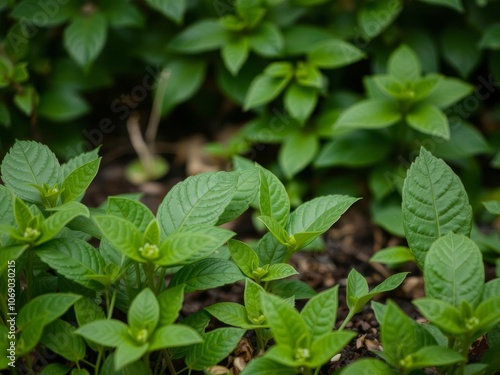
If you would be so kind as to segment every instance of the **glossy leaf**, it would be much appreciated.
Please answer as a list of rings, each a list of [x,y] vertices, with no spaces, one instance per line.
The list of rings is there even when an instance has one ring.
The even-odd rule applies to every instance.
[[[244,103],[244,110],[248,110],[268,103],[277,97],[284,89],[291,79],[291,76],[275,77],[266,74],[262,74],[255,77],[250,86],[247,92]]]
[[[290,179],[295,175],[307,167],[316,155],[319,148],[319,142],[316,135],[298,132],[294,132],[285,138],[278,155],[278,162],[286,177]]]
[[[378,99],[367,99],[359,102],[350,107],[341,114],[334,126],[334,130],[347,129],[375,129],[384,128],[394,124],[401,120],[402,116],[396,104],[392,102]]]
[[[128,326],[122,322],[117,320],[96,320],[83,326],[76,330],[76,333],[86,338],[104,346],[115,347],[119,345],[123,342],[125,337],[128,337]]]
[[[427,104],[416,106],[410,110],[406,117],[408,124],[413,128],[423,133],[440,137],[446,140],[450,140],[450,131],[448,121],[444,113],[440,109],[435,106]]]
[[[279,179],[269,171],[263,168],[259,168],[260,174],[260,189],[259,194],[260,210],[262,215],[274,218],[280,225],[285,226],[288,221],[290,206],[289,198],[285,188]]]
[[[337,39],[331,39],[315,44],[313,48],[307,53],[308,60],[317,67],[329,69],[337,68],[351,64],[361,59],[365,56],[364,53],[353,45],[344,41]]]
[[[418,57],[413,50],[409,47],[405,45],[402,45],[392,53],[389,59],[388,64],[388,74],[389,74],[403,81],[414,81],[418,79],[421,75],[421,65]]]
[[[243,242],[232,239],[228,241],[228,247],[231,254],[231,257],[236,264],[247,277],[252,278],[254,277],[253,271],[259,266],[259,261],[258,257],[256,253],[253,249]]]
[[[158,325],[160,327],[170,325],[176,322],[183,305],[184,297],[184,285],[180,285],[175,287],[170,287],[166,290],[157,296],[157,300],[160,308],[160,313]]]
[[[169,325],[157,329],[152,336],[148,350],[153,351],[165,348],[179,347],[197,344],[203,341],[202,337],[192,328],[184,325]]]
[[[316,295],[307,302],[300,314],[306,325],[307,329],[310,333],[313,342],[318,339],[323,335],[331,332],[336,322],[338,303],[338,286],[335,286]]]
[[[128,323],[132,330],[147,329],[149,333],[153,332],[158,323],[160,315],[160,308],[155,295],[149,288],[145,288],[136,296],[130,305],[127,313]]]
[[[227,43],[228,38],[228,34],[219,21],[214,19],[204,19],[190,26],[185,29],[171,41],[170,48],[177,52],[193,54],[203,52],[220,48]]]
[[[235,76],[237,75],[240,69],[247,59],[249,54],[249,43],[247,38],[241,37],[242,38],[232,39],[221,49],[221,55],[225,65],[228,70]]]

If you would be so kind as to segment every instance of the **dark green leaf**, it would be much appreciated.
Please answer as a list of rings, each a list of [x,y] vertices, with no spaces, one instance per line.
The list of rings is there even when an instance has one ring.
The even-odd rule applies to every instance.
[[[182,22],[187,6],[187,0],[146,0],[148,5],[164,14],[164,15],[178,24]]]
[[[361,59],[365,56],[364,53],[353,45],[342,40],[336,39],[332,39],[317,43],[307,54],[308,61],[320,68],[330,69],[337,68],[351,64]]]
[[[217,49],[223,46],[227,43],[229,34],[218,20],[212,19],[204,19],[186,28],[170,42],[170,48],[175,51],[183,53],[194,54],[211,50]],[[157,3],[161,2],[157,0],[153,0]]]
[[[77,362],[81,360],[85,357],[86,351],[85,343],[82,337],[74,334],[75,328],[64,320],[56,320],[45,327],[40,342],[52,351],[60,355],[66,359],[73,362]]]
[[[251,109],[268,103],[277,97],[283,90],[291,79],[291,76],[279,77],[273,77],[266,74],[262,74],[255,77],[248,90],[245,99],[244,110]]]
[[[500,49],[500,23],[496,23],[496,24],[491,25],[485,32],[479,44],[482,48],[487,48],[496,50]]]
[[[389,59],[388,64],[388,74],[389,74],[403,81],[416,81],[421,75],[421,67],[420,62],[418,57],[412,49],[405,45],[402,45],[392,53]]]
[[[284,41],[280,31],[274,24],[270,23],[264,23],[252,31],[252,32],[249,36],[249,40],[251,49],[256,53],[264,57],[276,57],[281,55],[283,51],[284,47]]]

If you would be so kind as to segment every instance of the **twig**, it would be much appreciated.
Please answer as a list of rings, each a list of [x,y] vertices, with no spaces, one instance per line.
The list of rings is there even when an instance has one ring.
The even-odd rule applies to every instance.
[[[133,112],[129,117],[127,121],[127,128],[129,135],[131,143],[138,156],[148,175],[151,175],[153,171],[153,154],[144,140],[140,128],[139,120],[139,116],[137,112]]]

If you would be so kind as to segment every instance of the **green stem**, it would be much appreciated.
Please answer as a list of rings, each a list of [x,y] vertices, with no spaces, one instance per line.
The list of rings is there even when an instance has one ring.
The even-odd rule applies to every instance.
[[[141,289],[141,279],[139,265],[137,262],[134,262],[134,266],[136,275],[136,280],[137,288],[140,289]]]
[[[108,319],[111,319],[112,317],[113,312],[116,299],[117,291],[116,293],[116,288],[114,288],[110,303],[109,302],[108,309]],[[108,298],[109,300],[109,292],[107,292]]]
[[[101,360],[102,362],[102,357],[104,352],[104,348],[101,346],[99,346],[99,350],[98,355],[96,362],[94,374],[97,375],[99,375],[99,371]]]
[[[144,265],[143,263],[143,268],[146,275],[147,281],[147,285],[151,290],[155,291],[154,275],[154,271],[155,265],[150,263],[145,263]]]
[[[342,323],[338,330],[338,331],[342,331],[355,314],[352,310],[350,310],[347,316]]]
[[[26,286],[27,298],[27,302],[31,301],[32,295],[32,289],[33,275],[33,254],[30,247],[28,250],[27,265],[25,272],[26,272]]]
[[[162,350],[162,352],[164,355],[166,362],[168,368],[171,375],[176,375],[177,373],[177,372],[174,366],[170,355],[168,351],[166,350]]]
[[[161,293],[163,291],[165,284],[165,280],[166,268],[163,267],[161,270],[157,286],[157,295]]]
[[[316,369],[314,372],[314,375],[318,375],[320,371],[321,367],[319,367],[317,368]]]
[[[265,341],[262,336],[262,328],[259,328],[255,330],[256,334],[257,346],[257,350],[258,352],[266,350],[265,349],[265,345],[267,344],[263,341]]]
[[[145,364],[148,369],[150,368],[149,358],[150,354],[149,352],[146,352],[143,357],[143,360]]]

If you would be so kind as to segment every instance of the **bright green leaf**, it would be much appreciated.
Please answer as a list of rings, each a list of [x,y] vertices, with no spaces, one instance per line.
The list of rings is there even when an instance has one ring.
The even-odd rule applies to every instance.
[[[278,155],[278,162],[286,177],[290,179],[296,174],[301,171],[309,165],[316,155],[319,147],[319,142],[316,135],[311,133],[291,132],[285,139]]]
[[[389,74],[403,81],[416,81],[421,75],[421,65],[418,57],[412,49],[405,45],[400,45],[391,55],[388,62],[388,74]]]
[[[396,103],[378,99],[367,99],[359,102],[351,106],[341,114],[334,126],[334,130],[347,129],[373,129],[384,128],[394,124],[401,120],[402,116]]]
[[[409,126],[423,133],[437,136],[446,140],[450,140],[450,131],[447,118],[441,110],[435,106],[427,104],[421,104],[423,105],[418,105],[412,108],[406,116],[406,121],[408,122]]]
[[[317,43],[307,54],[308,61],[320,68],[330,69],[342,67],[353,63],[360,60],[365,56],[364,53],[353,45],[344,41],[337,39],[331,39]]]

